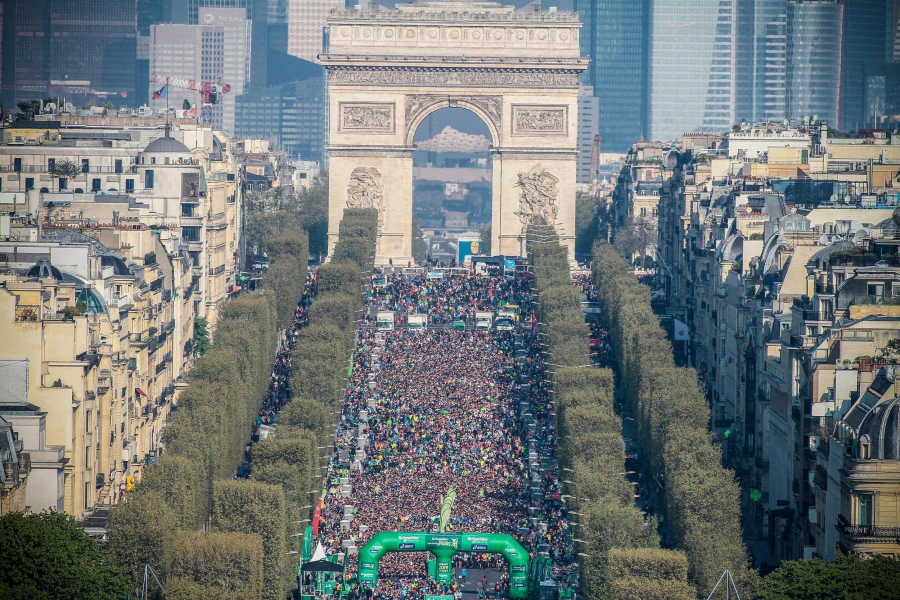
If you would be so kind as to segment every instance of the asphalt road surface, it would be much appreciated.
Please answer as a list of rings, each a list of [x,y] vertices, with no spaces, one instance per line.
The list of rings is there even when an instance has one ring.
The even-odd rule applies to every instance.
[[[469,569],[467,573],[467,577],[465,582],[461,579],[460,574],[461,569],[454,569],[454,581],[462,586],[463,598],[476,598],[482,577],[486,577],[488,582],[488,588],[490,591],[489,598],[493,598],[493,585],[501,579],[503,571],[496,569]]]

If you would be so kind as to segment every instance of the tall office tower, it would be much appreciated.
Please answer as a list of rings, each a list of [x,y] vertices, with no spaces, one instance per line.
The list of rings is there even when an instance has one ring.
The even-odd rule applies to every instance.
[[[244,92],[249,79],[251,62],[251,24],[247,19],[247,8],[208,8],[200,7],[199,12],[199,20],[205,26],[221,27],[224,33],[224,52],[221,72],[217,78],[214,74],[212,81],[229,86],[230,91],[218,97],[216,114],[221,113],[221,130],[230,136],[234,134],[235,97]]]
[[[651,4],[649,19],[650,31],[650,68],[649,136],[658,140],[671,140],[680,138],[685,132],[698,131],[715,132],[728,130],[736,120],[735,86],[736,82],[736,15],[735,0],[654,0]]]
[[[866,101],[867,92],[874,86],[883,88],[887,62],[891,60],[893,55],[891,28],[893,17],[893,3],[889,0],[856,0],[845,5],[843,20],[843,64],[841,96],[842,113],[839,127],[843,130],[853,130],[874,126],[874,110],[870,111]]]
[[[734,122],[745,120],[752,121],[754,116],[754,88],[755,24],[755,13],[757,0],[734,0],[734,53],[735,61],[734,82],[734,103],[735,109]]]
[[[592,184],[590,170],[594,139],[599,132],[600,101],[595,95],[593,90],[590,86],[583,85],[579,87],[578,104],[578,132],[577,141],[578,153],[576,171],[576,183]]]
[[[3,90],[2,101],[12,107],[16,101],[47,96],[65,95],[75,102],[98,96],[127,98],[134,95],[136,71],[136,3],[113,0],[5,0],[3,13],[2,72]]]
[[[775,120],[780,121],[785,118],[786,6],[787,0],[754,0],[750,20],[752,24],[752,45],[749,49],[749,53],[739,58],[739,62],[745,61],[750,65],[752,83],[751,118],[756,121],[765,120]]]
[[[200,17],[200,10],[203,8],[244,8],[249,9],[253,0],[187,0],[187,24],[202,24]],[[186,0],[181,0],[183,2]]]
[[[49,73],[52,86],[54,81],[67,82],[72,87],[74,81],[80,81],[92,91],[125,97],[134,94],[136,66],[136,3],[117,0],[54,0],[50,5],[50,37]],[[31,0],[19,0],[26,3]]]
[[[791,0],[787,6],[786,55],[786,118],[817,117],[835,126],[839,125],[839,109],[841,74],[843,6],[835,1],[821,0],[813,1]]]
[[[288,54],[310,61],[317,62],[317,55],[323,51],[323,35],[326,19],[332,10],[345,8],[345,0],[290,0],[288,10]]]
[[[2,54],[2,88],[0,88],[0,97],[6,109],[14,109],[17,101],[39,96],[49,83],[50,25],[50,0],[37,0],[30,2],[19,0],[4,0],[3,26],[4,30]]]
[[[268,47],[270,51],[287,54],[288,50],[288,26],[289,0],[268,0]]]
[[[324,87],[322,78],[314,78],[261,89],[255,89],[237,98],[236,123],[236,136],[247,139],[258,138],[269,140],[293,156],[306,160],[323,161],[324,157],[326,112]]]
[[[198,107],[198,113],[204,121],[216,128],[221,128],[222,114],[221,105],[204,104],[200,89],[188,89],[183,81],[221,81],[224,76],[225,50],[225,33],[222,27],[180,24],[151,25],[149,47],[150,74],[163,81],[153,84],[153,88],[157,93],[165,88],[165,92],[155,99],[151,98],[150,107],[154,109],[164,109],[168,107],[180,110],[185,100]],[[165,81],[177,80],[165,86]]]
[[[250,78],[247,86],[262,87],[267,86],[268,68],[268,22],[269,0],[253,0],[248,15],[250,17],[252,26],[250,56]]]
[[[888,41],[889,45],[889,50],[890,62],[895,63],[900,63],[900,1],[896,0],[892,0],[892,12],[891,19],[889,23],[889,33],[890,37]]]
[[[173,22],[173,0],[137,0],[137,26],[139,35],[148,36],[149,32],[150,26],[154,24]]]
[[[762,89],[761,94],[756,97],[755,116],[756,120],[782,120],[786,118],[787,68],[787,13],[785,4],[782,11],[778,16],[764,24],[765,33],[763,45],[762,69],[755,72],[756,90]]]
[[[648,0],[575,0],[574,7],[584,23],[581,34],[582,55],[590,57],[591,62],[583,77],[584,82],[591,87],[599,102],[598,123],[599,132],[603,137],[605,147],[614,152],[624,152],[645,133],[647,68],[646,63],[646,21]]]
[[[272,5],[287,0],[142,0],[146,1],[167,1],[182,5],[185,13],[183,22],[191,24],[203,24],[202,17],[204,9],[245,9],[248,20],[252,23],[250,56],[251,63],[249,69],[252,85],[265,87],[267,83],[268,71],[269,14],[272,9]],[[172,13],[179,12],[173,8]],[[180,22],[176,18],[173,22]]]

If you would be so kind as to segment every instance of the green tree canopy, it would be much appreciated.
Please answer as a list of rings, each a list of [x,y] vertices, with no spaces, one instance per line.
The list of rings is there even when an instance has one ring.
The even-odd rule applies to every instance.
[[[44,512],[25,516],[19,513],[8,513],[0,519],[0,588],[20,593],[19,598],[45,597],[54,600],[121,600],[128,592],[128,579],[119,568],[113,565],[109,554],[91,539],[70,515],[53,512]]]
[[[838,555],[834,561],[826,562],[819,559],[791,561],[785,562],[760,582],[757,596],[758,600],[841,600],[900,599],[900,586],[896,585],[900,577],[900,559],[877,555],[869,559],[863,559],[856,555]]]

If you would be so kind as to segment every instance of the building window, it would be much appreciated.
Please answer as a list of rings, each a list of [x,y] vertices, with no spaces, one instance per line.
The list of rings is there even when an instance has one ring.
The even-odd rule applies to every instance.
[[[102,182],[103,181],[99,178],[93,178],[92,181],[92,188],[91,186],[92,191],[96,192],[101,190]]]
[[[856,525],[863,526],[872,526],[873,508],[873,494],[869,493],[870,494],[859,494],[857,498],[857,521]]]
[[[22,159],[20,158],[14,158],[13,161],[13,170],[17,173],[21,173],[22,171]]]
[[[200,227],[192,226],[187,227],[182,227],[182,237],[185,241],[194,242],[200,242]]]
[[[114,172],[120,175],[123,171],[123,164],[121,159],[116,159],[114,165]]]
[[[82,173],[88,173],[90,170],[90,164],[89,159],[82,159],[81,163],[81,169]]]
[[[154,170],[145,170],[145,189],[152,189],[154,186]]]
[[[34,177],[27,177],[25,180],[25,190],[27,191],[35,188]]]
[[[67,188],[68,181],[64,178],[59,178],[58,181],[59,190],[62,191],[62,190],[66,190]]]
[[[863,435],[860,440],[860,444],[859,459],[863,460],[867,460],[871,458],[870,439],[868,435]],[[833,389],[832,394],[833,396]]]
[[[126,179],[125,182],[125,189],[126,193],[133,193],[135,188],[134,183],[134,179]]]
[[[884,283],[869,283],[868,286],[868,296],[874,296],[879,298],[884,296]]]
[[[92,507],[92,497],[91,499],[92,492],[92,488],[93,482],[88,481],[84,485],[85,489],[84,494],[84,509],[87,510]]]
[[[54,171],[55,167],[55,158],[49,158],[48,161],[48,171],[52,173]]]
[[[170,157],[164,157],[164,164],[168,165],[169,163],[170,165]]]

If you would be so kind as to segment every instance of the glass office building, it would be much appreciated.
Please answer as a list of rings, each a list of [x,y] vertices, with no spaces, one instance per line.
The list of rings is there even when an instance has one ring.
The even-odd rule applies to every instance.
[[[693,131],[718,132],[730,129],[736,118],[735,100],[736,66],[736,0],[654,0],[651,5],[650,22],[650,71],[649,134],[652,139],[667,141],[681,138],[684,133]]]
[[[893,55],[891,28],[893,13],[890,0],[855,0],[845,8],[843,19],[844,28],[842,89],[842,112],[840,126],[842,130],[853,130],[874,126],[874,111],[869,109],[880,103],[867,102],[866,97],[871,97],[876,89],[884,87],[886,64]]]
[[[595,95],[598,99],[598,127],[605,151],[624,152],[647,132],[644,127],[646,114],[646,20],[648,0],[575,0],[574,6],[584,24],[581,34],[582,54],[591,58],[591,63],[584,76],[585,84],[593,87]]]
[[[786,0],[755,0],[753,7],[754,40],[752,54],[748,58],[752,65],[754,86],[753,91],[752,112],[754,120],[775,120],[780,121],[785,118],[786,66]]]
[[[324,161],[326,111],[324,83],[320,77],[252,91],[238,97],[236,104],[236,136],[246,139],[256,138],[269,140],[289,153],[304,160]]]
[[[817,117],[835,126],[839,124],[840,86],[841,75],[843,6],[835,1],[797,1],[787,2],[786,58],[786,118]]]

